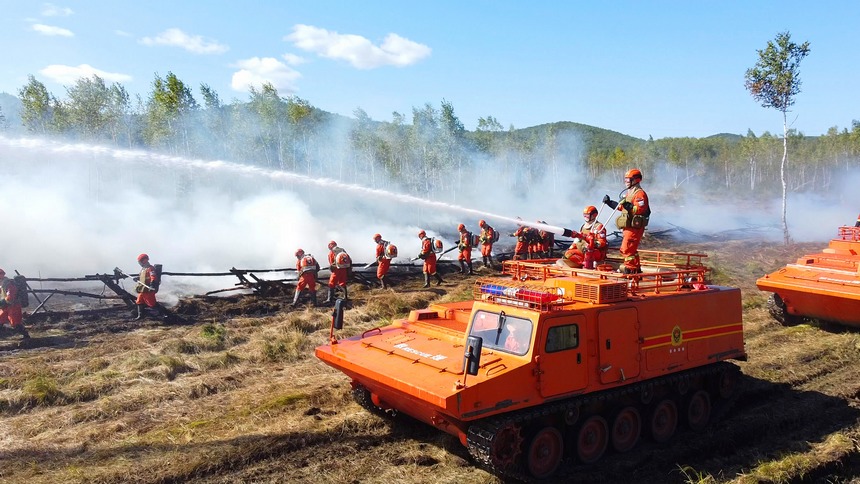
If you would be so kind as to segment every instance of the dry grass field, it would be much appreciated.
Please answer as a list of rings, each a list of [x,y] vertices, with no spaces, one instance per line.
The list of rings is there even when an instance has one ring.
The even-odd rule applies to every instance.
[[[329,340],[330,309],[292,309],[250,296],[218,299],[193,298],[177,307],[188,314],[186,324],[165,325],[156,321],[128,322],[126,314],[85,319],[76,316],[33,324],[31,344],[18,345],[20,337],[7,329],[0,333],[0,481],[27,484],[69,482],[332,483],[494,483],[500,480],[475,465],[457,439],[402,416],[392,421],[369,414],[352,401],[348,378],[315,359],[312,348]],[[754,280],[821,244],[779,246],[749,241],[685,244],[664,249],[708,253],[715,283],[742,287],[749,362],[742,362],[744,392],[723,419],[701,433],[684,432],[667,445],[643,443],[629,455],[609,454],[595,466],[566,465],[559,473],[565,481],[597,483],[758,483],[860,483],[860,407],[860,332],[817,325],[781,326],[770,318],[765,307],[766,295],[755,289]],[[431,301],[469,298],[473,278],[450,274],[444,286],[421,289],[419,279],[399,281],[394,290],[368,289],[356,284],[351,287],[352,304],[346,313],[344,333],[350,335],[381,325]]]

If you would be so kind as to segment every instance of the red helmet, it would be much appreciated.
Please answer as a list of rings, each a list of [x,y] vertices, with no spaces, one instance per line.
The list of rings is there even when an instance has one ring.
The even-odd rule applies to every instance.
[[[426,236],[426,232],[424,230],[420,230],[418,233],[418,237],[420,238],[424,238]]]
[[[479,227],[483,228],[486,224],[485,220],[482,219],[481,221],[480,219],[478,223]]]
[[[458,231],[464,231],[466,228],[464,224],[462,223],[461,222],[458,226]]]
[[[137,257],[137,261],[140,262],[144,260],[145,259],[149,259],[149,257],[146,253],[142,253]]]
[[[296,250],[295,255],[298,258],[302,257],[305,253],[303,249],[300,248]]]
[[[624,174],[624,178],[627,179],[639,178],[640,182],[643,179],[641,171],[638,169],[634,168],[629,170]]]
[[[381,239],[381,234],[377,233],[373,235],[373,240],[375,241],[379,241],[377,240]]]
[[[333,240],[328,243],[328,249],[331,249],[338,245],[337,244],[337,243]]]
[[[589,218],[591,214],[595,214],[599,212],[598,211],[596,207],[591,205],[584,208],[583,213],[584,216],[589,216]]]

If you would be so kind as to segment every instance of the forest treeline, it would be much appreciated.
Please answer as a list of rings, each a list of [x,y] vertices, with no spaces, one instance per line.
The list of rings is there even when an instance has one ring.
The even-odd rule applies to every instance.
[[[109,85],[99,76],[78,79],[60,99],[32,75],[19,91],[21,126],[10,126],[0,111],[0,129],[12,131],[22,129],[32,134],[127,148],[146,149],[186,157],[226,160],[380,188],[397,188],[421,195],[442,195],[473,186],[487,169],[499,175],[492,180],[506,180],[508,190],[524,190],[539,176],[573,169],[591,179],[610,174],[620,177],[627,168],[635,166],[650,174],[656,165],[669,166],[672,180],[662,180],[680,189],[693,178],[737,196],[772,196],[779,192],[782,137],[769,133],[688,138],[641,139],[578,123],[559,122],[521,129],[506,128],[493,116],[478,118],[476,130],[467,132],[450,102],[443,100],[438,108],[429,103],[412,109],[411,115],[394,112],[390,121],[374,121],[359,107],[351,118],[326,112],[295,96],[281,96],[270,83],[250,91],[248,99],[225,103],[211,86],[200,84],[196,98],[190,87],[170,71],[165,76],[155,75],[148,97],[131,96],[120,82]],[[860,165],[860,121],[853,121],[850,128],[831,127],[823,136],[808,136],[789,130],[790,167],[787,178],[789,192],[828,190],[833,182]]]

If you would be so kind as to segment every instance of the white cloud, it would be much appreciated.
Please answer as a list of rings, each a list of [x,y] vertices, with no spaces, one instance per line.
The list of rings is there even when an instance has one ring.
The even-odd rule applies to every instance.
[[[275,58],[267,57],[262,58],[254,57],[238,61],[235,66],[239,68],[232,76],[231,86],[235,91],[247,92],[251,86],[259,88],[265,82],[271,83],[276,89],[291,92],[296,92],[295,81],[301,77],[300,73]]]
[[[32,27],[33,30],[41,34],[49,36],[56,36],[73,37],[74,33],[70,30],[59,27],[46,25],[42,24],[34,24]]]
[[[302,57],[298,55],[289,53],[286,53],[281,56],[286,62],[287,64],[292,65],[298,65],[303,64],[308,61]]]
[[[91,77],[97,75],[104,80],[114,82],[120,82],[129,81],[133,78],[129,75],[117,73],[112,73],[97,69],[87,64],[82,64],[78,66],[71,66],[54,64],[41,69],[39,72],[48,78],[58,83],[65,85],[70,85],[75,83],[78,79]]]
[[[154,37],[144,37],[139,42],[148,46],[162,45],[179,47],[196,54],[218,54],[226,52],[229,48],[228,46],[211,39],[205,39],[201,36],[194,36],[187,34],[181,30],[176,28],[170,28]]]
[[[128,32],[122,30],[116,29],[118,30],[114,30],[114,34],[124,37],[132,37],[132,34]]]
[[[41,13],[43,16],[48,17],[69,16],[74,13],[72,9],[67,7],[60,7],[50,3],[44,3]]]
[[[295,46],[301,49],[327,58],[345,60],[355,67],[361,69],[370,69],[386,65],[403,66],[413,64],[429,56],[433,50],[427,46],[410,40],[393,33],[387,35],[381,45],[377,46],[367,39],[359,35],[343,34],[308,25],[298,24],[293,27],[293,33],[284,37],[284,40],[293,42]]]

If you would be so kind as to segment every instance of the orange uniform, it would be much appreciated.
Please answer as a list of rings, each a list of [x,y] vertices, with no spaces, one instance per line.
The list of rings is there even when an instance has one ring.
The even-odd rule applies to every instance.
[[[317,273],[320,268],[319,264],[311,254],[304,254],[296,260],[296,268],[298,275],[298,280],[296,288],[296,292],[297,294],[306,289],[310,290],[312,292],[316,292],[316,285]]]
[[[385,256],[385,248],[387,244],[385,241],[380,240],[376,248],[376,258],[378,262],[377,275],[378,280],[379,278],[381,281],[388,272],[390,268],[391,260]]]
[[[136,300],[136,305],[145,305],[151,308],[155,307],[157,304],[156,296],[157,290],[155,286],[157,278],[154,266],[149,264],[148,259],[141,269],[139,276],[138,283],[135,288],[138,293],[138,296]]]
[[[13,328],[20,330],[23,328],[23,321],[22,308],[18,296],[18,289],[12,279],[5,277],[5,272],[0,275],[0,300],[5,301],[5,306],[0,308],[0,325],[8,322]]]
[[[329,288],[340,287],[345,287],[347,282],[349,266],[337,262],[338,255],[346,252],[341,248],[336,246],[330,250],[328,257],[331,273],[328,285]]]
[[[421,239],[421,250],[418,257],[424,260],[423,269],[423,273],[430,275],[436,274],[436,264],[437,258],[432,246],[432,239],[426,236]]]
[[[622,227],[623,233],[623,238],[620,248],[620,252],[624,259],[624,268],[629,272],[640,272],[640,263],[638,251],[638,247],[645,230],[645,225],[651,212],[647,195],[645,191],[640,187],[638,183],[634,183],[627,191],[627,193],[622,203],[618,205],[617,210],[627,213],[627,223]],[[644,224],[637,223],[635,217],[637,216],[644,220]],[[641,225],[636,227],[633,225]]]
[[[529,250],[528,241],[528,233],[527,231],[528,227],[523,226],[519,226],[513,235],[517,237],[517,242],[514,249],[514,260],[520,260],[527,259]]]
[[[563,258],[569,261],[572,267],[583,267],[589,269],[593,269],[595,264],[601,262],[606,259],[607,246],[606,231],[604,225],[598,222],[594,221],[584,223],[581,227],[578,237],[580,240],[571,244],[563,256]]]
[[[491,257],[493,242],[495,238],[495,232],[494,228],[489,225],[484,223],[479,239],[481,243],[481,253],[483,257],[487,258]]]

